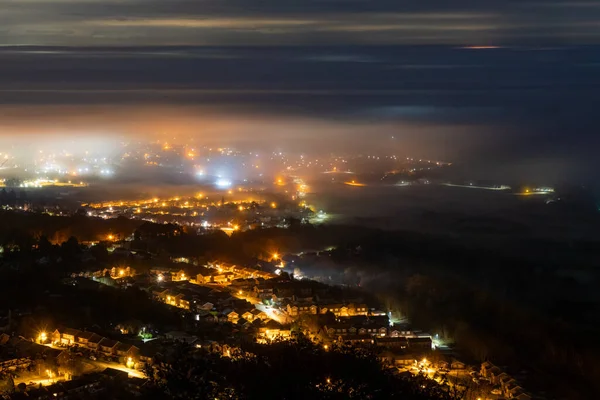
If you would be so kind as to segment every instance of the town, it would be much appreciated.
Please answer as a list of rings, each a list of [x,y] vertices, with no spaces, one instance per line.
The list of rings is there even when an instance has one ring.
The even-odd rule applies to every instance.
[[[505,398],[528,400],[532,398],[516,379],[491,363],[469,364],[462,361],[459,354],[437,337],[414,327],[404,318],[397,318],[395,310],[386,307],[376,295],[356,286],[327,284],[304,277],[295,266],[307,261],[331,256],[332,249],[298,254],[271,252],[251,263],[239,264],[200,256],[192,257],[162,250],[160,254],[136,248],[136,243],[154,241],[150,236],[163,237],[164,230],[148,229],[138,240],[110,240],[81,245],[73,249],[77,265],[86,266],[61,278],[60,284],[79,292],[72,296],[95,296],[101,304],[116,304],[109,298],[135,294],[143,306],[144,315],[124,315],[122,321],[109,318],[104,322],[71,316],[62,319],[62,323],[34,324],[15,333],[15,321],[42,314],[40,310],[9,310],[0,341],[0,368],[13,398],[68,398],[91,391],[102,393],[117,382],[131,395],[142,395],[162,366],[161,358],[180,344],[188,345],[192,352],[208,352],[219,357],[230,358],[241,353],[247,344],[269,345],[304,338],[325,352],[347,347],[375,352],[383,367],[399,375],[422,376],[434,383],[456,390],[464,399]],[[48,294],[58,300],[68,294]],[[48,263],[47,255],[38,261]]]

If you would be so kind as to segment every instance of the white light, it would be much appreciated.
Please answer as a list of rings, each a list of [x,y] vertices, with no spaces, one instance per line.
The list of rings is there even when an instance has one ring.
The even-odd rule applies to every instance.
[[[222,179],[218,179],[215,183],[217,187],[222,188],[226,188],[231,186],[232,184],[233,183],[229,180],[225,179],[220,178]]]

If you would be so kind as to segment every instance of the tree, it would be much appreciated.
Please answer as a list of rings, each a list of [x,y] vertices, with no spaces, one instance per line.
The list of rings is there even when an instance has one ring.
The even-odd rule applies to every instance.
[[[151,379],[151,394],[155,398],[178,399],[285,399],[289,400],[312,399],[361,399],[454,400],[459,398],[450,393],[449,389],[424,376],[412,377],[401,377],[384,368],[374,353],[366,349],[342,346],[326,350],[310,341],[300,334],[296,340],[276,342],[266,345],[250,343],[230,352],[228,358],[206,349],[195,349],[180,343],[171,356],[163,359],[147,372]]]
[[[10,373],[9,373],[3,372],[5,373],[0,374],[0,394],[5,394],[5,395],[14,393],[15,389],[14,381]]]

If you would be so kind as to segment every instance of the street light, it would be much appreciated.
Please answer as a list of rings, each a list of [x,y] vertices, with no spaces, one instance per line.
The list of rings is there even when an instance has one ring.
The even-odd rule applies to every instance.
[[[38,340],[40,343],[44,343],[47,339],[47,335],[46,332],[42,331],[43,332],[40,332],[38,336]]]

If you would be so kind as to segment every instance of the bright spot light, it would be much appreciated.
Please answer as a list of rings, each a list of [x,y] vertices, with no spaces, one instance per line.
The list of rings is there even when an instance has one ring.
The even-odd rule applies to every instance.
[[[232,184],[233,183],[229,180],[221,178],[222,179],[218,179],[215,183],[217,187],[222,188],[226,188],[231,186]]]

